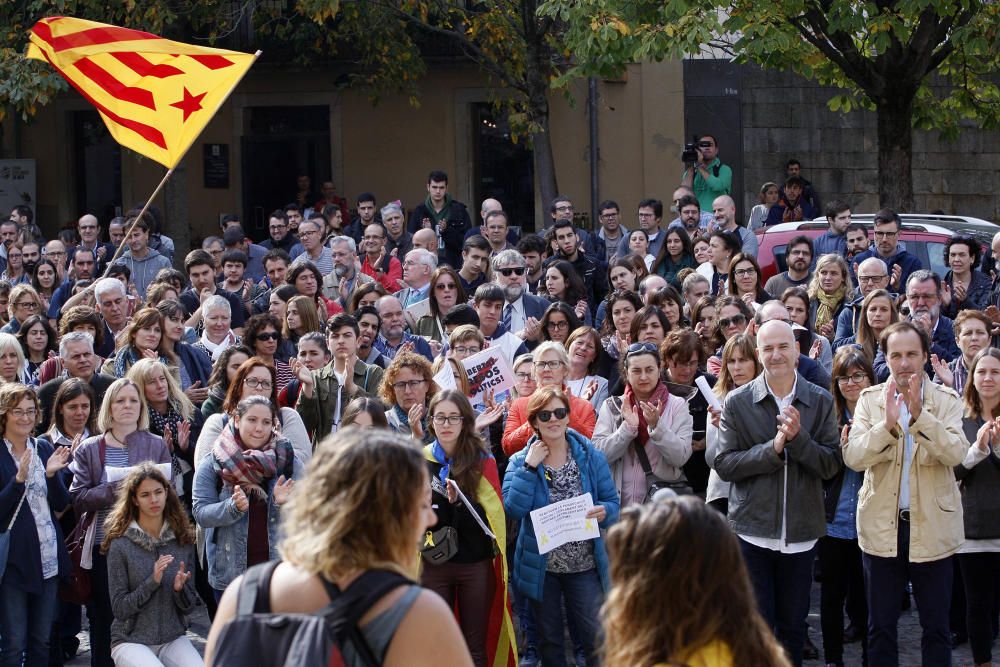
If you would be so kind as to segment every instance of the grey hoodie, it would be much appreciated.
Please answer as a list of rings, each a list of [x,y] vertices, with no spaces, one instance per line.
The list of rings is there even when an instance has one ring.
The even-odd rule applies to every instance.
[[[124,642],[151,645],[168,643],[185,634],[188,623],[187,615],[197,603],[193,576],[179,593],[173,589],[174,579],[182,560],[187,571],[193,571],[195,563],[195,549],[193,544],[180,545],[166,521],[159,538],[151,537],[133,521],[124,535],[112,541],[107,556],[109,591],[114,619],[111,629],[113,645]],[[158,585],[153,578],[153,571],[156,560],[167,553],[175,558],[166,569]]]
[[[130,251],[126,251],[115,263],[127,266],[131,272],[131,282],[135,287],[141,299],[145,301],[147,288],[153,281],[159,271],[165,268],[172,268],[172,261],[153,248],[149,248],[148,254],[140,259],[134,258]]]

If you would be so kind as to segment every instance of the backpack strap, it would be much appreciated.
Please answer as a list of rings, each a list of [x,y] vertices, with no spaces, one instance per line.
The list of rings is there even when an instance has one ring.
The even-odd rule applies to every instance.
[[[238,593],[236,616],[247,616],[257,613],[267,614],[271,612],[269,595],[271,579],[275,570],[282,561],[276,560],[254,566],[248,569],[244,575]]]
[[[370,570],[363,573],[343,592],[335,585],[324,580],[324,586],[332,601],[320,614],[326,617],[338,645],[343,646],[347,641],[351,644],[364,664],[369,667],[376,667],[380,664],[358,625],[359,620],[383,597],[392,590],[402,585],[413,585],[412,581],[397,573],[384,570]]]

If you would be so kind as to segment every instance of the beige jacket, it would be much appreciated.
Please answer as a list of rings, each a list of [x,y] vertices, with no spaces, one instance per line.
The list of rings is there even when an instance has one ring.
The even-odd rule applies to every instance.
[[[921,413],[909,428],[914,440],[914,450],[910,473],[910,535],[909,558],[910,562],[929,562],[949,556],[964,542],[962,501],[952,468],[963,461],[969,446],[962,427],[963,405],[957,393],[949,388],[935,384],[925,375],[923,384],[924,398]],[[858,500],[857,524],[860,548],[866,553],[880,557],[896,557],[897,551],[898,497],[902,475],[904,448],[902,428],[895,424],[895,437],[885,423],[885,384],[863,390],[856,407],[848,442],[843,448],[843,458],[846,466],[865,474]]]

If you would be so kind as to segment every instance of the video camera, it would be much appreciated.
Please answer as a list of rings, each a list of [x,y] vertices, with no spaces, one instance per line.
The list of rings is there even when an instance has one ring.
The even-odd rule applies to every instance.
[[[682,162],[689,166],[696,164],[699,160],[700,155],[697,146],[700,138],[699,135],[695,134],[692,142],[685,145],[681,155]]]

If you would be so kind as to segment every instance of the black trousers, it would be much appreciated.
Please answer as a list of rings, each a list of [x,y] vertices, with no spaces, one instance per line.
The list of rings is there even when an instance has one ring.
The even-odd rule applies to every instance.
[[[845,602],[854,606],[848,611],[852,620],[862,632],[862,650],[863,664],[867,666],[867,606],[865,599],[862,553],[856,540],[827,537],[819,539],[819,558],[823,574],[821,586],[821,624],[823,641],[824,659],[827,664],[843,665],[843,646]]]
[[[966,626],[974,660],[976,664],[992,662],[991,648],[997,608],[996,586],[1000,576],[1000,552],[975,553],[959,554],[957,558],[961,568],[966,600]]]

